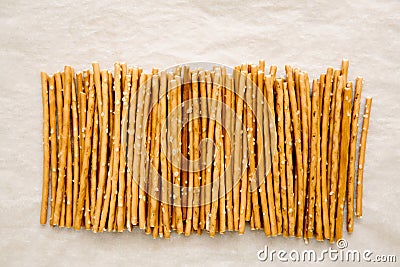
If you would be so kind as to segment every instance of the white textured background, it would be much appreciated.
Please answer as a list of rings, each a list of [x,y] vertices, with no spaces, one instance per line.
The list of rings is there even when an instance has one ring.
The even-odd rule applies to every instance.
[[[318,243],[313,240],[307,247],[300,238],[266,238],[262,232],[247,231],[242,237],[233,232],[211,239],[205,234],[201,236],[193,235],[188,238],[174,234],[170,240],[155,240],[141,232],[117,234],[112,233],[96,234],[84,230],[79,232],[39,225],[42,175],[42,115],[40,71],[52,73],[63,68],[64,64],[71,64],[77,71],[90,67],[91,61],[100,61],[101,67],[111,69],[116,60],[143,66],[147,71],[153,66],[162,68],[189,61],[209,61],[232,65],[246,62],[257,63],[260,58],[266,59],[267,65],[277,64],[282,75],[284,64],[290,64],[308,71],[314,79],[330,65],[339,68],[343,57],[350,58],[350,79],[359,75],[365,78],[363,96],[374,97],[365,168],[364,215],[362,220],[356,220],[354,234],[345,236],[351,249],[371,249],[377,254],[395,254],[400,261],[400,181],[400,108],[400,1],[307,1],[301,4],[286,1],[270,4],[231,0],[217,4],[212,1],[201,1],[193,5],[183,1],[140,2],[129,4],[125,2],[99,0],[95,2],[29,1],[1,0],[0,5],[0,252],[0,266],[27,266],[114,265],[141,266],[145,264],[186,265],[232,265],[269,264],[257,262],[256,252],[267,244],[270,249],[323,249],[331,246],[328,242]]]

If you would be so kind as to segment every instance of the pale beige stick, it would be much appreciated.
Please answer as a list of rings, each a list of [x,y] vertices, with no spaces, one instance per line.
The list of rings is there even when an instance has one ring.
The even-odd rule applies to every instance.
[[[209,104],[209,117],[208,134],[208,138],[211,142],[215,140],[215,126],[216,112],[215,101],[217,96],[217,92],[216,88],[213,88],[211,78],[210,76],[206,76],[207,90],[211,90],[211,95],[208,94],[209,100],[213,101]],[[212,193],[211,191],[212,187],[212,168],[211,164],[207,166],[206,173],[206,180],[205,184],[206,188],[205,204],[205,213],[206,219],[205,224],[205,228],[209,231],[211,211]],[[206,154],[206,162],[208,163],[212,162],[214,152],[210,141],[207,146]]]
[[[283,81],[280,77],[275,80],[275,89],[277,94],[276,105],[277,124],[278,142],[279,162],[280,184],[280,192],[282,208],[283,228],[282,232],[284,237],[289,235],[288,213],[287,204],[288,201],[287,194],[286,169],[285,150],[284,117],[283,97],[284,91],[284,86]]]
[[[332,137],[333,142],[332,145],[332,166],[330,188],[330,242],[334,242],[335,236],[335,226],[336,206],[337,198],[336,194],[337,190],[339,155],[339,150],[340,142],[339,144],[340,137],[339,139],[340,134],[342,102],[342,92],[344,88],[344,81],[342,76],[338,76],[338,81],[335,98],[335,105],[334,122],[335,120],[334,127]]]
[[[339,177],[338,188],[336,220],[336,225],[335,234],[336,240],[342,239],[343,233],[343,228],[344,208],[346,196],[347,177],[349,158],[350,129],[351,118],[352,104],[352,88],[346,86],[343,93],[343,104],[341,126],[340,158],[339,163]]]
[[[118,186],[117,210],[118,214],[117,219],[117,230],[121,233],[124,229],[125,224],[124,220],[125,190],[126,190],[125,185],[126,161],[127,136],[128,118],[129,104],[131,85],[131,74],[130,72],[124,75],[125,80],[122,80],[123,84],[124,84],[123,88],[122,100],[121,98],[122,104],[121,129],[120,128],[121,135],[120,140],[120,154]]]
[[[100,136],[100,162],[99,166],[100,168],[98,176],[98,186],[96,200],[96,209],[94,219],[94,223],[92,228],[93,232],[97,232],[99,228],[100,219],[104,195],[104,191],[106,179],[107,171],[107,160],[108,138],[108,117],[109,113],[108,100],[108,76],[107,71],[102,71],[101,96],[104,105],[102,105],[101,110],[98,105],[98,109],[102,111],[99,114],[99,118],[100,126],[99,130]],[[96,86],[96,93],[98,104],[100,104],[99,94],[97,91],[101,89]]]
[[[193,111],[193,115],[194,119],[193,124],[193,150],[193,162],[194,178],[193,184],[194,188],[193,197],[193,229],[196,230],[199,228],[200,196],[201,177],[201,173],[199,170],[200,165],[195,162],[201,162],[200,157],[201,157],[200,150],[199,146],[202,132],[201,131],[201,119],[199,118],[201,110],[200,111],[199,92],[199,85],[198,76],[204,76],[204,71],[202,72],[200,71],[199,75],[196,73],[192,73],[192,87]]]
[[[137,104],[136,121],[135,130],[134,153],[132,163],[133,161],[132,174],[132,192],[131,215],[131,222],[134,226],[138,224],[138,208],[139,200],[138,196],[139,186],[139,178],[141,155],[141,150],[143,134],[143,119],[144,100],[146,89],[146,74],[141,74],[139,81]]]
[[[234,100],[233,90],[234,82],[230,76],[226,76],[225,103],[225,112],[224,116],[225,122],[225,127],[227,127],[224,138],[225,164],[225,177],[226,189],[225,187],[226,195],[226,200],[227,222],[227,226],[229,231],[234,230],[233,215],[233,161],[233,157],[231,153],[231,147],[233,144],[233,125],[232,114],[230,108]]]
[[[133,181],[132,177],[133,167],[134,148],[135,136],[136,115],[138,95],[138,78],[139,80],[138,72],[138,68],[134,67],[132,73],[132,82],[130,98],[129,103],[129,115],[128,138],[127,166],[127,175],[126,203],[127,207],[126,218],[126,226],[129,231],[131,231],[131,226],[132,204],[132,190],[133,186],[137,187],[137,181]]]
[[[169,184],[168,177],[168,161],[166,153],[169,152],[162,149],[160,153],[161,153],[161,168],[162,184],[161,189],[162,199],[161,208],[163,224],[163,230],[165,239],[170,237],[170,220],[169,205],[170,201],[168,199],[168,188]],[[162,126],[161,131],[167,131],[167,127],[166,123],[167,109],[167,77],[166,72],[162,71],[160,75],[160,95],[161,99],[160,104],[160,122]],[[167,146],[168,146],[168,140],[160,140]],[[161,147],[166,148],[168,147]]]
[[[40,224],[46,224],[47,220],[48,201],[49,191],[49,186],[50,164],[50,156],[49,133],[49,122],[50,118],[49,111],[49,102],[48,79],[48,75],[44,72],[41,73],[42,93],[43,117],[43,175],[42,192],[42,196],[40,220]]]
[[[90,186],[90,216],[91,224],[93,224],[94,220],[95,209],[96,201],[97,178],[98,160],[98,149],[99,139],[98,135],[99,129],[99,116],[97,106],[97,99],[95,102],[94,124],[93,128],[92,147],[91,163]],[[93,76],[91,73],[91,82],[93,85]]]
[[[314,215],[316,187],[317,173],[317,161],[318,163],[317,154],[317,146],[318,138],[317,134],[318,128],[318,116],[319,110],[318,106],[319,102],[319,86],[317,80],[314,79],[312,89],[312,115],[311,138],[311,143],[310,166],[310,176],[308,184],[308,203],[307,220],[307,233],[304,234],[309,238],[313,236],[314,230],[314,222],[315,220]]]
[[[49,102],[50,132],[51,154],[50,153],[51,169],[51,198],[53,195],[53,190],[55,195],[55,189],[57,181],[57,158],[58,160],[57,153],[57,125],[56,102],[55,89],[55,81],[54,76],[49,78],[49,89],[48,93],[49,97]],[[50,225],[52,221],[52,219],[50,216]],[[51,200],[51,206],[54,201]]]
[[[237,118],[235,118],[235,128],[234,143],[239,148],[234,150],[239,152],[242,151],[242,144],[244,125],[243,106],[243,101],[245,93],[245,80],[246,78],[245,73],[241,73],[240,69],[236,69],[234,73],[235,85],[235,92],[234,96],[236,100],[236,110],[235,110]],[[240,225],[240,217],[243,212],[241,208],[240,198],[240,194],[241,180],[238,178],[241,177],[241,173],[242,157],[241,153],[237,153],[234,157],[233,169],[234,179],[233,183],[234,189],[233,193],[234,201],[234,229],[239,231]]]
[[[219,201],[218,202],[219,192],[219,179],[223,179],[220,177],[221,173],[221,150],[222,142],[221,138],[222,130],[220,120],[221,122],[221,97],[222,93],[221,86],[221,76],[219,72],[217,72],[214,79],[213,84],[213,92],[215,92],[216,99],[218,102],[216,106],[215,105],[216,113],[214,118],[215,130],[215,145],[216,145],[214,153],[215,153],[214,166],[212,172],[212,188],[211,197],[212,205],[210,217],[210,224],[209,228],[210,236],[213,237],[215,236],[217,225],[217,220]]]
[[[159,116],[159,102],[158,104],[159,96],[159,75],[153,75],[152,80],[151,104],[152,108],[150,115],[152,116],[151,122],[151,139],[150,160],[149,164],[151,168],[148,169],[150,170],[149,177],[149,188],[148,192],[149,198],[149,204],[150,208],[147,216],[150,216],[150,227],[155,227],[158,220],[157,216],[158,214],[158,196],[159,192],[158,185],[159,150]]]
[[[356,217],[361,219],[362,215],[362,207],[363,185],[363,173],[365,161],[366,145],[367,138],[370,118],[370,114],[372,103],[372,98],[367,96],[364,111],[362,128],[359,152],[358,166],[357,181],[357,186],[356,191],[357,195],[356,204]]]
[[[304,73],[299,73],[299,80],[301,107],[301,115],[302,141],[303,145],[302,150],[303,150],[302,154],[303,166],[303,178],[299,177],[299,179],[303,179],[303,199],[301,199],[302,203],[299,209],[298,216],[303,217],[299,220],[296,237],[302,237],[306,235],[304,229],[306,226],[307,219],[306,218],[306,200],[307,187],[308,165],[308,154],[309,146],[308,148],[309,140],[308,124],[307,97],[308,92],[305,85],[305,80]],[[305,218],[305,220],[302,219]]]
[[[361,97],[362,88],[363,80],[361,77],[357,77],[356,81],[354,97],[353,104],[350,141],[349,158],[348,178],[347,193],[347,230],[349,233],[353,233],[354,221],[354,199],[355,189],[354,185],[355,181],[355,173],[356,154],[357,140],[359,121],[359,116]]]
[[[114,222],[115,220],[115,214],[118,191],[119,171],[120,162],[121,138],[121,103],[122,99],[121,88],[121,76],[122,78],[121,69],[121,65],[118,63],[114,63],[114,92],[115,90],[114,99],[115,106],[114,109],[114,115],[113,148],[112,152],[114,156],[112,164],[113,164],[111,183],[112,188],[111,191],[109,211],[109,221]],[[108,227],[108,231],[114,230],[109,222]]]
[[[274,118],[272,116],[271,109],[267,100],[267,88],[266,83],[264,83],[263,94],[263,128],[264,142],[263,146],[265,150],[265,161],[266,169],[268,169],[268,173],[265,179],[266,179],[267,189],[268,209],[270,225],[270,231],[272,236],[277,236],[277,223],[275,211],[275,204],[273,182],[273,175],[271,153],[272,152],[271,145],[275,144],[271,143],[276,141],[275,139],[276,133],[270,133],[270,129],[275,125],[272,122]],[[268,228],[264,227],[264,231],[266,235],[269,235]],[[265,75],[263,75],[262,79],[265,79]],[[266,188],[261,188],[264,192]],[[259,84],[260,87],[260,81]]]
[[[292,121],[290,113],[290,109],[289,96],[288,92],[287,83],[284,83],[284,117],[285,139],[286,172],[287,188],[288,210],[288,222],[289,220],[288,232],[289,236],[295,236],[295,218],[294,213],[295,207],[294,188],[293,165],[293,159],[292,152],[293,148],[291,128],[292,128]]]
[[[151,94],[152,74],[148,74],[146,79],[145,92],[143,112],[143,121],[141,145],[141,155],[139,171],[139,229],[146,229],[146,205],[147,197],[146,199],[147,177],[147,167],[146,169],[147,161],[147,149],[148,142],[150,138],[148,134],[147,128],[151,126],[150,123],[151,117],[146,117],[149,113],[150,104],[151,98]]]
[[[94,110],[95,92],[92,86],[89,90],[89,97],[87,117],[86,124],[87,128],[85,140],[84,155],[80,180],[79,195],[77,208],[77,212],[74,219],[74,226],[75,230],[79,230],[81,226],[84,203],[87,193],[88,179],[89,165],[91,153],[92,137],[93,122]]]
[[[72,116],[72,137],[73,143],[72,141],[73,149],[73,185],[74,183],[73,190],[74,190],[73,197],[73,206],[69,205],[72,199],[69,199],[69,194],[72,192],[68,192],[70,190],[67,190],[67,199],[66,220],[66,227],[71,227],[73,222],[73,218],[75,218],[76,214],[76,207],[78,198],[79,178],[79,146],[79,123],[77,109],[77,95],[75,83],[76,82],[72,81],[72,96],[71,100],[72,100],[71,106]],[[72,210],[72,215],[71,213]]]
[[[71,66],[66,66],[64,71],[65,73],[64,101],[63,110],[63,123],[66,127],[63,127],[62,138],[61,143],[62,147],[60,152],[61,156],[59,172],[56,198],[55,211],[53,219],[53,225],[59,224],[62,204],[64,197],[64,191],[65,171],[67,156],[67,150],[69,134],[69,129],[68,125],[70,125],[70,114],[71,92],[71,80],[72,76],[71,71]]]
[[[277,144],[278,140],[276,138],[276,144],[272,145],[273,150],[272,151],[272,166],[273,182],[275,201],[276,216],[277,226],[277,234],[282,234],[282,214],[281,203],[280,188],[279,165],[279,156],[277,148]],[[265,77],[266,95],[272,118],[275,119],[275,105],[273,88],[274,80],[271,75],[266,75]],[[271,132],[272,130],[270,127],[270,134],[276,134],[276,132]]]

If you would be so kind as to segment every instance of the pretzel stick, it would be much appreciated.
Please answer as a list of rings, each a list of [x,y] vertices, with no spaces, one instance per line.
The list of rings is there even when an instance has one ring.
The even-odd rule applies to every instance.
[[[152,75],[147,73],[146,77],[145,94],[144,100],[143,117],[143,123],[141,145],[141,153],[139,177],[139,229],[146,229],[146,196],[145,191],[147,187],[147,174],[146,170],[147,158],[148,157],[147,152],[147,144],[150,138],[149,139],[147,128],[151,126],[149,120],[152,118],[147,116],[149,113],[151,94]]]
[[[277,228],[277,234],[282,234],[282,217],[281,202],[280,189],[279,160],[279,156],[276,143],[272,147],[272,165],[273,183],[274,187],[275,205],[276,212]],[[269,108],[271,109],[271,117],[275,119],[275,107],[274,100],[273,85],[274,81],[271,75],[266,75],[265,79],[266,93]],[[277,133],[273,133],[270,127],[270,135]],[[276,142],[277,144],[277,139]]]
[[[289,228],[288,233],[291,237],[295,235],[295,218],[294,213],[295,207],[294,190],[293,167],[292,144],[293,146],[292,140],[291,125],[291,121],[289,97],[287,83],[284,83],[284,106],[283,104],[284,110],[284,125],[285,131],[286,167],[287,190],[288,197],[287,195],[288,203],[288,214]]]
[[[79,131],[78,133],[79,127],[77,109],[77,95],[74,81],[72,81],[72,101],[71,105],[72,115],[72,121],[73,153],[73,176],[72,180],[74,184],[73,206],[71,207],[70,203],[72,199],[72,191],[68,189],[68,184],[67,187],[67,198],[66,219],[66,227],[72,227],[72,218],[74,218],[76,213],[76,208],[78,195],[79,179]],[[71,179],[67,179],[67,182]],[[75,210],[75,213],[72,211]]]
[[[336,198],[338,175],[339,147],[340,131],[340,127],[342,103],[342,93],[344,86],[344,81],[342,76],[338,76],[338,81],[335,98],[335,108],[334,119],[335,123],[332,137],[333,142],[332,145],[332,166],[330,188],[330,242],[333,242],[335,237],[335,227],[336,203],[337,199]]]
[[[348,72],[349,64],[349,60],[344,58],[343,60],[342,58],[341,74],[343,77],[344,81],[344,85],[346,85],[348,80]]]
[[[346,197],[347,177],[349,157],[350,130],[351,117],[352,103],[352,88],[347,86],[344,90],[343,97],[343,104],[341,132],[340,155],[339,172],[338,193],[338,197],[336,221],[336,228],[335,232],[336,236],[336,241],[342,238],[343,227],[344,207]]]
[[[357,139],[359,124],[358,125],[359,117],[360,106],[362,87],[363,80],[361,77],[357,77],[356,81],[354,98],[353,105],[351,124],[350,144],[349,155],[348,179],[347,192],[347,230],[349,233],[353,233],[354,219],[354,187],[355,173],[356,151]]]
[[[298,216],[305,217],[307,213],[306,210],[306,198],[307,186],[308,154],[309,134],[308,129],[309,129],[308,125],[307,104],[307,92],[305,84],[305,80],[304,73],[299,73],[299,81],[301,104],[301,113],[302,133],[303,153],[302,151],[303,169],[303,196],[302,203],[299,209]],[[302,218],[299,220],[296,237],[301,237],[306,234],[303,230],[303,226],[306,226],[306,222]]]
[[[261,229],[260,210],[258,199],[258,193],[259,193],[257,189],[259,185],[256,174],[256,146],[255,142],[257,135],[257,125],[254,123],[255,121],[253,114],[257,112],[257,104],[255,100],[256,93],[257,87],[256,83],[258,79],[258,69],[252,66],[252,76],[249,80],[251,87],[249,86],[247,103],[249,103],[247,111],[247,115],[250,134],[248,137],[250,157],[249,163],[249,192],[251,192],[252,205],[254,224],[254,229]],[[253,132],[256,131],[256,133]]]
[[[60,219],[62,202],[64,198],[64,191],[65,171],[67,156],[67,150],[69,134],[69,129],[68,125],[70,125],[70,113],[71,91],[71,66],[66,66],[64,70],[65,74],[64,104],[63,107],[63,123],[66,127],[63,127],[62,138],[61,143],[62,147],[60,152],[61,156],[60,164],[56,197],[55,211],[53,219],[53,225],[59,224]]]
[[[313,236],[314,228],[314,209],[316,200],[315,199],[316,190],[317,170],[317,146],[318,138],[317,133],[318,129],[318,120],[319,106],[318,108],[319,100],[319,86],[317,80],[314,79],[312,89],[312,117],[311,138],[310,171],[310,176],[308,184],[309,189],[308,192],[308,202],[307,207],[308,205],[307,220],[306,218],[307,224],[307,232],[306,236],[309,238]]]
[[[56,100],[57,112],[56,116],[57,124],[57,129],[56,133],[57,133],[56,139],[57,145],[57,162],[56,175],[52,176],[51,185],[51,196],[50,200],[51,204],[50,225],[53,226],[53,218],[55,210],[56,193],[58,176],[57,175],[58,167],[60,163],[60,154],[62,145],[61,144],[62,124],[63,104],[62,87],[61,76],[59,72],[54,74],[56,94]]]
[[[109,77],[103,77],[102,73],[100,72],[100,68],[99,63],[95,62],[92,63],[93,73],[94,82],[96,93],[96,98],[98,102],[98,113],[100,114],[99,121],[100,136],[100,140],[102,140],[102,135],[103,131],[101,130],[106,126],[103,126],[103,119],[105,115],[101,115],[104,110],[103,109],[103,101],[105,102],[105,99],[103,100],[102,89],[103,85],[102,84],[101,78],[106,79]],[[107,104],[108,106],[108,102],[107,100]]]
[[[234,79],[227,75],[226,79],[225,104],[226,102],[225,117],[225,124],[228,129],[224,137],[225,163],[226,172],[225,174],[226,178],[225,179],[227,196],[226,197],[227,224],[229,232],[234,230],[233,198],[233,170],[234,172],[233,156],[231,150],[231,146],[233,145],[234,137],[234,121],[232,118],[232,113],[231,113],[234,109],[235,102],[234,101]]]
[[[215,101],[217,96],[217,92],[216,88],[212,88],[211,76],[206,76],[207,90],[211,90],[211,95],[207,94],[209,99],[214,100],[210,103],[209,110],[209,117],[208,134],[208,138],[211,142],[215,140],[215,132],[214,134],[215,126],[216,112]],[[206,190],[205,203],[206,229],[209,230],[210,223],[212,195],[211,189],[212,187],[212,168],[211,163],[206,169],[206,184],[205,182]],[[206,163],[212,162],[214,153],[213,148],[210,141],[207,147]]]
[[[98,159],[98,149],[99,139],[98,135],[99,129],[99,116],[97,106],[97,100],[95,101],[94,116],[94,121],[92,143],[91,167],[90,182],[90,217],[91,223],[92,225],[94,221],[96,202],[97,177]],[[92,73],[90,78],[91,80],[91,88],[93,88],[93,76]]]
[[[367,96],[364,111],[362,129],[360,143],[360,147],[358,163],[357,184],[356,193],[357,191],[356,208],[356,217],[361,219],[362,215],[362,206],[363,184],[363,174],[365,159],[366,144],[369,126],[370,114],[372,103],[372,98]]]
[[[205,165],[206,157],[206,146],[204,145],[200,147],[200,169],[201,171],[199,179],[201,183],[199,206],[200,204],[199,225],[199,230],[204,229],[206,220],[205,215],[205,193],[206,171]],[[199,77],[200,97],[201,97],[200,104],[201,124],[201,140],[206,140],[208,131],[207,124],[208,120],[207,115],[208,117],[207,96],[207,92],[205,78],[205,73],[202,69],[199,73]]]
[[[159,75],[154,75],[152,79],[152,97],[151,101],[152,109],[151,113],[152,118],[151,129],[151,139],[150,162],[151,166],[149,175],[150,179],[149,191],[150,203],[150,209],[148,215],[150,218],[150,227],[155,227],[158,220],[157,216],[158,214],[158,198],[157,196],[159,191],[158,186],[158,178],[159,156],[159,131],[160,133],[159,124],[159,102],[158,104],[159,96]]]
[[[90,156],[91,152],[92,138],[93,120],[94,110],[95,92],[91,86],[89,89],[89,98],[87,118],[87,125],[86,123],[87,128],[85,140],[84,155],[81,174],[80,176],[79,199],[78,197],[77,211],[74,220],[74,226],[75,230],[79,230],[81,226],[83,209],[84,202],[87,195],[86,189],[88,185],[88,175]]]
[[[279,162],[280,184],[280,191],[282,208],[283,228],[283,236],[289,236],[288,222],[287,195],[286,189],[287,190],[285,158],[285,146],[284,141],[285,143],[284,124],[284,113],[283,102],[284,86],[282,78],[277,78],[275,82],[275,88],[277,95],[276,107],[277,121],[278,129],[277,127],[278,137],[278,142]]]
[[[162,185],[161,189],[162,199],[161,208],[164,232],[164,237],[169,239],[170,235],[170,224],[169,217],[170,219],[168,204],[169,204],[168,197],[168,185],[169,187],[168,180],[168,162],[166,154],[168,151],[161,150],[161,167]],[[165,72],[161,72],[160,77],[160,95],[161,99],[160,104],[160,121],[163,127],[162,131],[166,125],[167,105],[167,76]],[[168,146],[168,141],[160,140]],[[167,129],[164,130],[167,131]]]
[[[100,218],[103,201],[104,188],[106,180],[107,170],[107,159],[108,137],[107,135],[108,131],[108,117],[109,113],[108,94],[108,82],[107,84],[108,76],[107,71],[102,71],[101,76],[102,76],[101,91],[101,95],[98,91],[100,90],[100,86],[95,86],[96,90],[97,102],[99,110],[101,110],[99,118],[100,126],[99,130],[100,134],[100,168],[98,176],[98,187],[96,199],[96,209],[94,219],[94,223],[92,228],[93,232],[97,232],[99,229]],[[102,97],[103,105],[99,106]],[[99,100],[99,93],[101,97]],[[96,79],[95,76],[94,74],[94,79]]]
[[[180,234],[183,232],[182,214],[180,194],[181,187],[180,186],[180,171],[178,167],[172,164],[172,170],[174,187],[173,190],[173,196],[174,210],[176,223],[177,233]],[[178,144],[179,143],[177,129],[178,128],[173,126],[178,123],[179,118],[175,117],[172,122],[171,133],[172,138],[173,136],[172,145],[172,157],[176,157],[176,153],[179,153]],[[173,79],[171,82],[171,108],[172,110],[177,107],[179,108],[178,103],[178,85],[179,87],[177,80]],[[176,163],[180,165],[180,161],[178,158]]]
[[[137,103],[137,107],[135,131],[134,152],[133,158],[132,163],[133,161],[132,174],[132,188],[131,219],[131,223],[136,226],[138,222],[138,207],[139,173],[140,169],[139,169],[141,158],[141,150],[143,134],[142,126],[143,120],[144,99],[145,95],[146,88],[146,75],[142,74],[140,77],[139,83]]]
[[[330,239],[329,222],[328,192],[327,173],[328,162],[327,158],[328,148],[327,149],[328,140],[329,118],[329,112],[331,99],[332,89],[332,80],[333,70],[330,66],[327,70],[324,94],[323,97],[323,106],[321,128],[322,129],[321,136],[321,175],[322,197],[322,204],[323,222],[324,236],[326,239]]]
[[[244,128],[242,132],[243,135],[242,140],[242,164],[241,168],[242,172],[240,173],[241,177],[240,198],[240,212],[239,227],[238,231],[239,235],[244,234],[245,226],[246,216],[245,212],[247,211],[247,202],[252,201],[247,197],[249,196],[248,183],[247,175],[248,169],[248,143],[247,132],[246,125],[247,127],[247,118],[246,105],[244,102],[243,115],[243,126]],[[246,71],[242,74],[245,78],[246,83],[246,87],[244,91],[247,89],[247,82],[248,76]],[[249,206],[249,210],[250,208],[252,206]]]
[[[133,164],[134,150],[135,134],[136,116],[137,105],[138,95],[137,91],[138,89],[138,68],[134,67],[132,73],[132,84],[130,97],[129,104],[129,116],[128,137],[127,168],[126,203],[127,207],[126,222],[128,231],[131,231],[131,217],[133,212],[132,209],[132,201],[133,203],[132,190],[133,186],[137,186],[136,181],[132,181]]]
[[[113,88],[115,92],[114,99],[115,106],[114,107],[113,129],[112,136],[113,148],[111,152],[113,155],[113,161],[110,160],[110,168],[112,164],[111,179],[111,191],[108,203],[107,199],[103,207],[103,212],[108,213],[104,209],[104,207],[109,208],[109,216],[108,231],[111,231],[115,220],[115,206],[117,199],[118,190],[119,166],[120,155],[121,121],[121,65],[118,63],[114,63],[114,83]]]
[[[201,121],[199,117],[201,112],[200,108],[199,95],[199,90],[198,75],[197,73],[192,73],[192,88],[193,110],[193,119],[194,117],[193,126],[193,148],[191,153],[193,162],[193,184],[194,188],[193,197],[193,229],[196,230],[199,228],[200,196],[201,177],[201,173],[199,170],[200,165],[196,163],[197,161],[201,162],[200,158],[201,156],[199,145],[202,132],[200,128],[201,126]],[[204,72],[199,74],[200,75],[204,75]]]
[[[49,191],[49,185],[50,163],[50,156],[49,133],[49,102],[48,79],[48,75],[44,72],[41,73],[42,91],[43,117],[43,175],[42,192],[42,196],[40,220],[40,224],[46,224],[47,220],[48,199]]]
[[[259,73],[263,81],[262,84],[259,79],[259,87],[263,93],[263,111],[263,126],[264,144],[262,144],[265,154],[265,167],[264,172],[261,171],[260,173],[264,173],[268,168],[268,173],[265,179],[267,179],[264,183],[260,188],[262,192],[259,192],[263,195],[265,191],[267,195],[268,204],[267,211],[263,210],[264,223],[264,232],[268,237],[269,235],[276,236],[277,234],[277,225],[275,212],[275,208],[274,191],[272,178],[271,144],[271,141],[275,141],[275,138],[271,138],[270,128],[275,124],[270,123],[272,120],[272,116],[270,107],[266,97],[267,97],[267,87],[264,82],[265,76],[263,73]],[[268,185],[266,186],[267,190],[265,188],[265,183]],[[265,214],[264,213],[269,213],[269,215]]]

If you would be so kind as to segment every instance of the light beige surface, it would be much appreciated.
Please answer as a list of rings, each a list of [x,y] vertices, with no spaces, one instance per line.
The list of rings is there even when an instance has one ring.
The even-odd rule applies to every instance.
[[[292,64],[308,71],[313,79],[329,66],[339,67],[342,57],[350,58],[350,79],[360,75],[365,79],[363,95],[374,97],[365,165],[365,203],[363,220],[356,220],[354,234],[345,236],[351,249],[369,249],[378,254],[395,254],[400,261],[400,206],[399,202],[400,146],[399,94],[400,82],[400,1],[314,1],[298,4],[281,1],[275,4],[257,3],[241,4],[248,1],[228,1],[216,4],[211,1],[201,1],[193,6],[185,1],[166,1],[133,3],[99,0],[92,4],[82,1],[71,3],[2,0],[0,4],[0,180],[0,266],[68,266],[89,265],[93,266],[114,265],[141,266],[145,264],[186,265],[233,265],[268,264],[258,262],[256,253],[266,245],[271,249],[323,249],[331,246],[328,242],[318,243],[313,240],[307,247],[302,240],[278,238],[265,238],[262,232],[247,231],[242,237],[233,232],[211,239],[207,235],[184,237],[173,234],[171,240],[155,240],[141,232],[117,234],[112,233],[96,234],[83,230],[79,232],[39,225],[42,173],[42,119],[40,83],[40,71],[54,72],[63,68],[64,64],[71,64],[77,71],[89,67],[92,61],[99,61],[102,67],[111,69],[113,62],[118,60],[142,66],[148,71],[153,65],[164,69],[174,64],[192,61],[207,61],[232,65],[246,62],[255,63],[261,58],[279,67],[279,74],[283,74],[284,64]]]

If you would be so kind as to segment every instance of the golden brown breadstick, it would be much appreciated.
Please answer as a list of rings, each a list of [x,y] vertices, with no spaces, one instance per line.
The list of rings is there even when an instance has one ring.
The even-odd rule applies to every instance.
[[[193,159],[193,171],[194,169],[193,177],[194,181],[193,182],[194,189],[193,196],[193,229],[196,230],[199,228],[199,215],[200,207],[199,209],[200,201],[201,172],[199,171],[200,165],[195,162],[200,159],[200,153],[199,146],[201,135],[201,122],[199,118],[200,112],[199,92],[198,74],[193,72],[192,77],[192,88],[193,110],[193,119],[194,117],[193,126],[193,147],[191,155]],[[204,71],[202,74],[199,73],[199,75],[204,75]]]
[[[97,105],[97,99],[95,102],[95,106],[94,121],[92,139],[92,149],[91,162],[90,185],[90,217],[91,223],[93,226],[95,212],[96,202],[97,179],[98,159],[98,152],[99,136],[98,131],[99,133],[99,117]],[[92,89],[93,87],[93,76],[94,75],[90,74],[91,83]]]
[[[367,96],[364,111],[362,129],[360,145],[359,159],[358,161],[359,167],[358,165],[357,187],[357,193],[356,210],[356,214],[357,218],[361,218],[362,216],[362,206],[363,184],[363,174],[365,159],[365,154],[367,137],[369,125],[371,105],[372,105],[372,98],[368,97]]]
[[[351,119],[352,101],[352,88],[346,86],[343,93],[343,107],[341,125],[341,137],[340,150],[339,173],[338,191],[337,202],[336,227],[335,233],[336,235],[336,240],[342,239],[343,226],[344,208],[346,196],[347,176],[349,157],[350,128]]]
[[[43,175],[42,192],[42,196],[40,222],[42,224],[46,224],[47,220],[48,199],[49,191],[49,185],[50,163],[50,157],[49,134],[49,102],[48,79],[48,75],[44,72],[41,73],[42,91],[43,118]]]
[[[347,189],[347,230],[349,233],[353,232],[354,218],[354,190],[355,174],[356,150],[359,121],[359,116],[361,96],[363,79],[361,77],[357,77],[356,81],[352,112],[351,125],[350,145],[349,154],[348,182]]]
[[[330,188],[330,242],[333,242],[335,237],[335,222],[336,208],[337,198],[336,194],[337,190],[338,172],[339,158],[339,146],[340,127],[342,104],[342,92],[344,88],[344,81],[342,76],[338,76],[338,82],[336,91],[335,102],[335,107],[334,120],[335,122],[332,137],[333,142],[332,143],[332,166]]]

